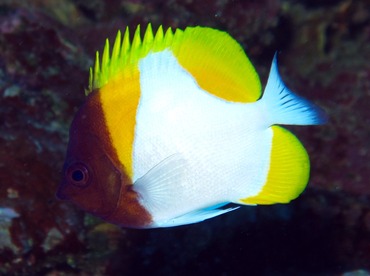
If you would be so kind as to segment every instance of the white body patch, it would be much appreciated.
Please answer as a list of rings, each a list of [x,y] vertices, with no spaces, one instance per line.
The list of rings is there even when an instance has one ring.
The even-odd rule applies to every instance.
[[[150,53],[139,62],[141,94],[136,117],[136,124],[133,156],[134,182],[142,178],[152,169],[171,156],[178,155],[184,160],[181,174],[176,174],[175,181],[171,181],[171,177],[164,181],[168,181],[164,197],[166,201],[158,205],[153,204],[150,193],[142,194],[141,203],[153,217],[154,224],[160,225],[172,219],[194,211],[227,202],[236,202],[240,199],[258,194],[262,188],[266,180],[268,172],[272,139],[272,130],[262,123],[260,107],[259,102],[246,104],[229,102],[216,97],[200,88],[195,80],[178,62],[170,50],[165,50],[157,53]],[[141,184],[144,188],[146,183]]]

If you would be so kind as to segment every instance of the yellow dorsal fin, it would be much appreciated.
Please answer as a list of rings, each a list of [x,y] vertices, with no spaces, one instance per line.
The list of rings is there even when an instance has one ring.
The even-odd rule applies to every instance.
[[[272,126],[273,132],[273,137],[270,164],[267,180],[260,193],[255,196],[239,200],[242,204],[264,204],[287,203],[296,198],[302,193],[306,186],[309,178],[309,173],[310,167],[308,154],[298,139],[290,132],[284,128],[277,126]]]
[[[240,102],[255,102],[261,95],[261,86],[259,78],[254,68],[242,48],[230,35],[225,32],[205,27],[187,27],[183,33],[183,37],[179,46],[178,53],[175,48],[175,54],[178,58],[181,65],[190,72],[197,81],[201,88],[212,94],[229,101]]]
[[[120,31],[117,35],[111,55],[109,42],[107,39],[104,49],[101,62],[97,51],[94,69],[90,68],[90,75],[89,86],[87,94],[95,89],[103,87],[110,80],[120,73],[129,70],[133,66],[137,66],[139,60],[147,55],[150,51],[157,52],[169,48],[178,59],[179,63],[195,78],[201,88],[214,95],[229,101],[242,102],[252,102],[257,100],[261,94],[261,85],[257,73],[241,47],[234,39],[225,32],[205,27],[187,27],[184,32],[178,28],[174,34],[170,28],[164,32],[161,25],[154,36],[151,25],[149,23],[142,40],[140,33],[140,26],[137,27],[131,44],[127,27],[122,40]]]

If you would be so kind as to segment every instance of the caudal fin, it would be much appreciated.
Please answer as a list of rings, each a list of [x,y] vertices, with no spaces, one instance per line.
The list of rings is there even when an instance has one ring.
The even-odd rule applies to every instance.
[[[267,84],[262,98],[260,101],[264,108],[263,112],[267,119],[267,123],[270,125],[276,124],[297,125],[315,125],[327,123],[327,117],[322,109],[305,99],[295,94],[285,86],[278,71],[277,60],[277,54],[275,54],[273,59]]]

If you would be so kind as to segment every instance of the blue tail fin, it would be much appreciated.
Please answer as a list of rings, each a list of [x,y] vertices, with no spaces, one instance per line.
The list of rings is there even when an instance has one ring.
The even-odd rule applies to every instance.
[[[327,123],[327,117],[324,111],[319,107],[299,96],[295,94],[286,87],[282,80],[278,71],[277,62],[277,54],[275,54],[272,63],[268,80],[261,102],[264,106],[264,112],[270,125],[276,124],[297,125],[315,125]]]

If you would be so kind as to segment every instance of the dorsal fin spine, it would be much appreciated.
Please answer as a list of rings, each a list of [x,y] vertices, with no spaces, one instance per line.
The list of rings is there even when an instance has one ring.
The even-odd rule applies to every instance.
[[[110,67],[109,65],[110,61],[110,57],[109,52],[110,52],[109,47],[110,49],[109,41],[110,40],[106,39],[105,46],[103,52],[102,62],[101,69],[101,82],[104,83],[107,81],[110,71]]]
[[[94,88],[98,86],[98,79],[100,75],[100,62],[99,53],[97,50],[96,54],[94,70],[94,78],[91,82],[93,87],[91,88]]]
[[[111,70],[109,71],[113,72],[117,70],[118,69],[118,65],[120,60],[120,56],[121,38],[121,32],[119,31],[118,30],[117,34],[113,47],[111,61],[110,67],[111,65]]]
[[[146,48],[142,49],[145,51],[152,46],[154,39],[152,28],[151,24],[149,23],[146,29],[143,40],[142,46]]]
[[[130,36],[129,29],[130,28],[126,27],[122,44],[120,54],[121,59],[126,58],[126,54],[127,54],[131,47],[130,40]]]
[[[171,28],[168,28],[165,34],[164,39],[164,44],[166,45],[170,45],[172,41],[173,37],[173,33]]]
[[[160,25],[154,37],[153,47],[153,51],[155,51],[159,50],[161,42],[163,41],[164,33],[162,25]]]
[[[137,50],[141,47],[142,42],[141,44],[140,27],[140,25],[138,25],[135,31],[134,36],[132,41],[130,54],[129,61],[130,64],[136,60],[140,51]]]

